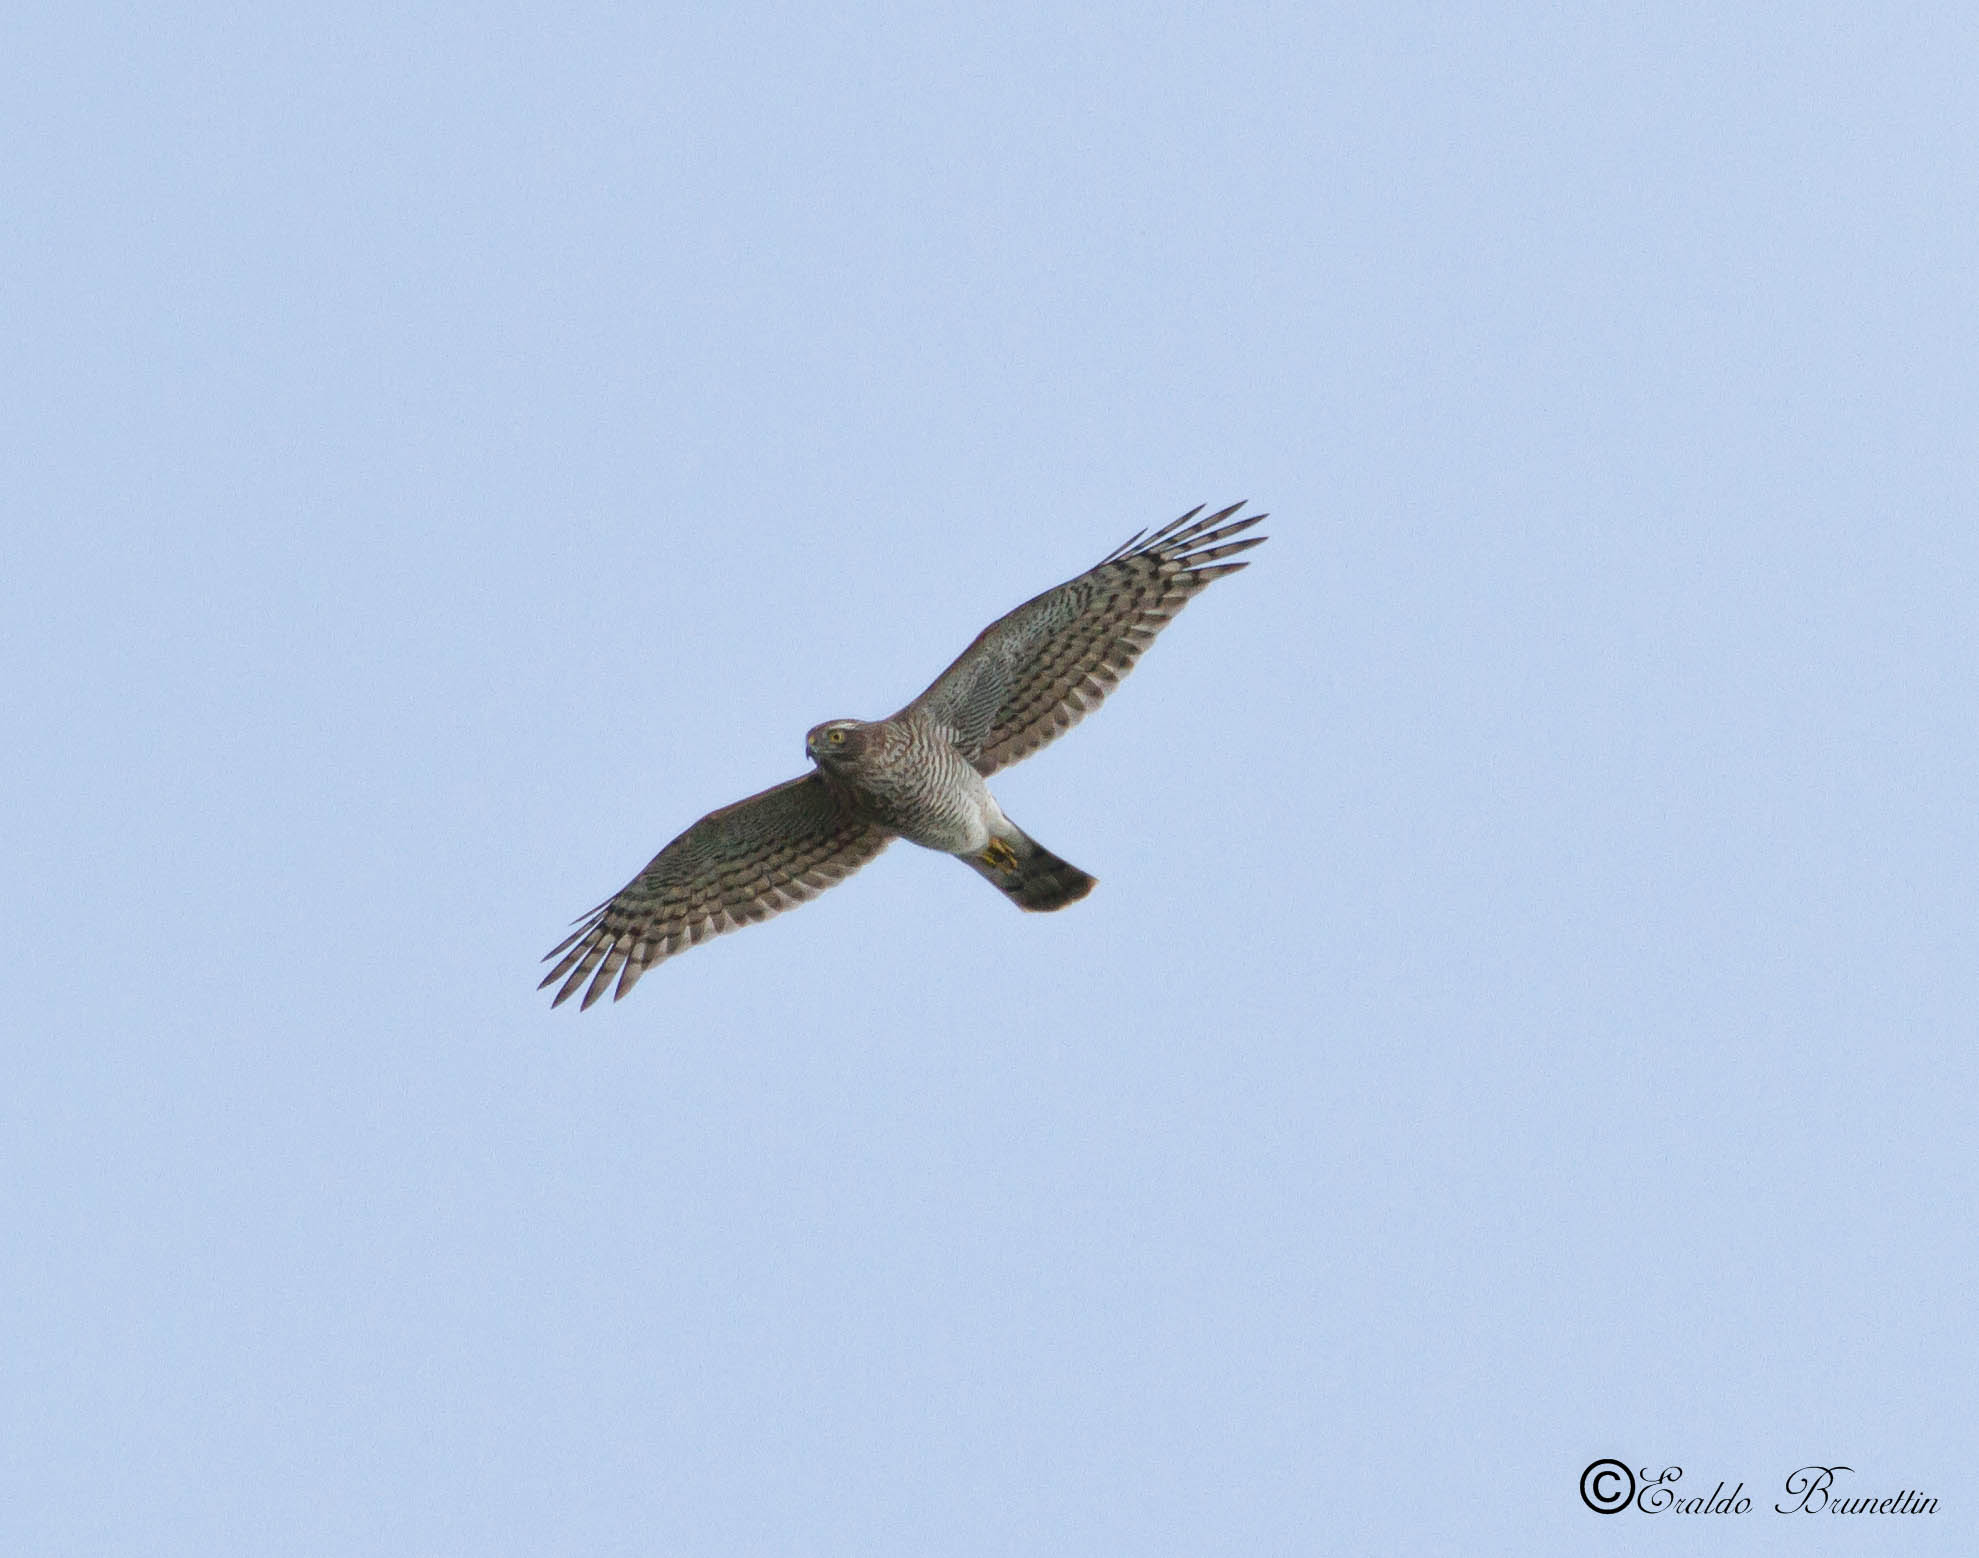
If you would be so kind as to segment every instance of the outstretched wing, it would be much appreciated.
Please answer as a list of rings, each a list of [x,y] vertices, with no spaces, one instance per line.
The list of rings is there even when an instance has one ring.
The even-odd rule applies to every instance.
[[[893,835],[857,814],[815,771],[711,813],[670,843],[616,896],[582,918],[577,930],[544,958],[561,958],[538,987],[564,980],[552,1004],[561,1004],[589,977],[581,1006],[588,1009],[618,977],[614,1000],[622,998],[648,969],[688,947],[802,903],[845,878],[880,852]]]
[[[1150,535],[1137,535],[1090,570],[1020,606],[987,628],[939,678],[897,718],[918,713],[955,732],[956,744],[985,776],[1040,749],[1096,707],[1188,600],[1215,579],[1249,565],[1221,560],[1260,544],[1265,537],[1234,538],[1267,516],[1233,519],[1241,503],[1199,520],[1200,506]]]

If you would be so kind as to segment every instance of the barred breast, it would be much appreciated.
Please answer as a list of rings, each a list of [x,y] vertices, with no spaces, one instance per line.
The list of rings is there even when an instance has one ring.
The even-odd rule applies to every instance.
[[[925,719],[906,717],[871,726],[872,737],[849,777],[857,784],[872,814],[908,841],[949,853],[977,852],[987,844],[997,811],[984,779],[955,746],[951,732]]]

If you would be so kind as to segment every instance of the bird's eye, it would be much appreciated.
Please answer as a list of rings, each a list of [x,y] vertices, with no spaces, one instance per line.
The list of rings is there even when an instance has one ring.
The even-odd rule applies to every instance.
[[[827,741],[834,745],[842,745],[845,738],[845,732],[841,729],[833,729],[827,732]]]

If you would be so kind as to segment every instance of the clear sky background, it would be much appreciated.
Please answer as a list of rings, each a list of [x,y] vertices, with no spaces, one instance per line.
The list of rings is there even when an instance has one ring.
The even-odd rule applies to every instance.
[[[646,7],[15,7],[0,25],[7,545],[0,571],[0,867],[11,972],[0,1121],[0,1549],[12,1553],[669,1553],[1962,1552],[1979,1539],[1975,1096],[1979,1096],[1979,27],[1967,6]],[[666,964],[617,1007],[550,1012],[536,958],[697,815],[799,771],[810,724],[898,708],[994,617],[1188,506],[1250,498],[1271,541],[1188,609],[1093,720],[996,784],[1009,813],[1102,884],[1068,913],[1023,917],[958,863],[900,845],[814,905]],[[1586,1511],[1576,1482],[1603,1455],[1754,1496],[1701,1534]],[[1934,1494],[1933,1518],[1834,1524],[1771,1512],[1788,1472],[1814,1462],[1855,1467],[1851,1492]]]

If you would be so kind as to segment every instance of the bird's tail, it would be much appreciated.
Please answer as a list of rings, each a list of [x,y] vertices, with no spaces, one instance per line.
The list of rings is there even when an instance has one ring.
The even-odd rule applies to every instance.
[[[959,856],[1019,907],[1029,911],[1054,911],[1085,897],[1096,884],[1096,879],[1036,843],[1013,824],[1009,824],[1010,836],[993,838],[982,852]]]

